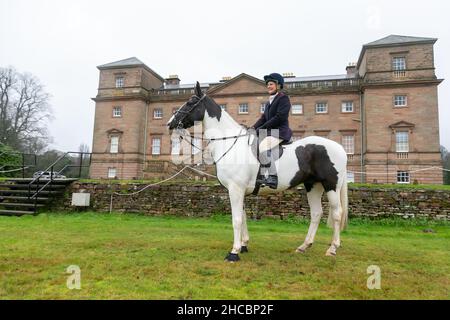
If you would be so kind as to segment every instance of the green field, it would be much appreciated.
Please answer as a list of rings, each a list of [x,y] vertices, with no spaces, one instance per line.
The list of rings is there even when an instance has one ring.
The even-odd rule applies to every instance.
[[[0,299],[449,299],[450,249],[450,226],[448,222],[435,222],[388,220],[372,221],[352,219],[348,228],[342,235],[342,246],[336,258],[324,257],[331,238],[331,230],[321,224],[314,246],[305,255],[293,253],[302,242],[309,226],[307,220],[274,221],[268,220],[249,221],[250,238],[249,253],[241,254],[241,261],[233,264],[222,261],[232,244],[231,216],[217,216],[209,218],[151,217],[140,215],[79,213],[75,214],[42,214],[38,216],[14,217],[0,217]],[[65,284],[69,275],[66,270],[69,265],[78,265],[81,271],[81,290],[69,290]],[[381,290],[367,289],[367,269],[372,264],[381,268]],[[423,232],[428,229],[434,232]]]

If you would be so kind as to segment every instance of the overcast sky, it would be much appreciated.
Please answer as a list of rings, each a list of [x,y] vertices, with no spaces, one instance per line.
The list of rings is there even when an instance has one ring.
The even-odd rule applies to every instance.
[[[84,0],[70,1],[56,0],[0,0],[0,67],[14,66],[19,72],[29,72],[38,77],[52,96],[51,103],[55,114],[50,130],[54,140],[54,148],[64,151],[75,151],[81,143],[92,145],[92,138],[95,103],[90,99],[97,94],[99,71],[95,66],[135,56],[161,75],[178,74],[182,83],[219,81],[223,76],[235,76],[243,72],[260,78],[270,72],[292,72],[297,76],[343,74],[348,63],[357,61],[362,45],[392,34],[440,38],[435,46],[435,64],[438,78],[448,78],[439,87],[440,143],[450,150],[450,2],[445,0],[371,1],[326,1],[232,0],[214,1]]]

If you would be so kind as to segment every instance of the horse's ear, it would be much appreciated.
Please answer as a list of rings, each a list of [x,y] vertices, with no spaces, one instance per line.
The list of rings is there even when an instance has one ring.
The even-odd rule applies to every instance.
[[[195,89],[195,92],[196,96],[201,97],[202,97],[203,94],[201,90],[200,83],[197,81]]]

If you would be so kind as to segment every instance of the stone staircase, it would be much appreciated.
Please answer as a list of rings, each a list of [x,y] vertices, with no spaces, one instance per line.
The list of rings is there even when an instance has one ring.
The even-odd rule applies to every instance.
[[[34,215],[38,213],[38,210],[46,206],[55,198],[63,195],[66,189],[70,184],[79,179],[54,179],[51,183],[47,185],[36,195],[36,192],[42,188],[49,180],[32,181],[34,180],[31,178],[12,178],[0,182],[0,215],[15,216],[19,216],[32,214]]]

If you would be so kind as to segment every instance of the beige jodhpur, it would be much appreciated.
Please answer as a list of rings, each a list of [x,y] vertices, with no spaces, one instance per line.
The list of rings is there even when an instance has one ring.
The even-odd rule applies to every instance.
[[[261,153],[271,149],[275,147],[280,144],[283,140],[272,136],[267,136],[261,142],[259,146],[259,152]]]

